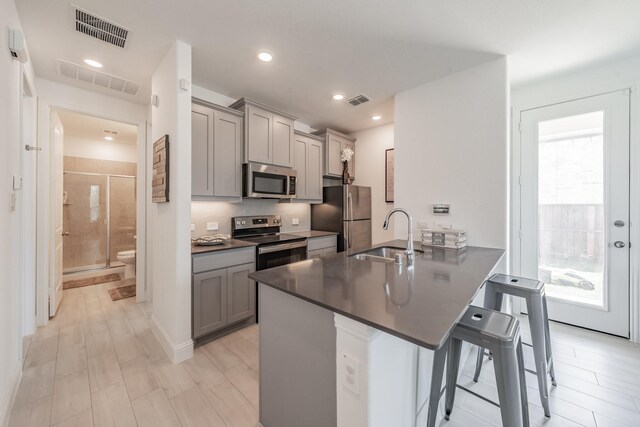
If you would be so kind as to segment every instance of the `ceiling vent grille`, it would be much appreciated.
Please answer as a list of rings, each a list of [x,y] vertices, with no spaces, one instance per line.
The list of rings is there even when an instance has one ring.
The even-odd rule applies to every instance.
[[[137,83],[118,77],[104,73],[76,64],[58,59],[56,61],[58,74],[65,77],[85,82],[90,84],[99,86],[119,92],[134,96],[138,93],[141,85]]]
[[[359,105],[370,101],[370,99],[367,95],[363,94],[359,94],[347,100],[346,102],[355,107]]]
[[[103,41],[124,49],[129,31],[122,27],[74,6],[72,6],[75,10],[75,29],[80,32]]]

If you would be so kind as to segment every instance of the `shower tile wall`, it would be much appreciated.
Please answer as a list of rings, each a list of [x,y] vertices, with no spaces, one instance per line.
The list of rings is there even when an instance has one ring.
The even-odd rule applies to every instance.
[[[193,238],[209,234],[231,234],[231,218],[237,216],[260,215],[281,215],[283,223],[282,232],[306,231],[310,229],[310,205],[303,203],[280,203],[274,200],[245,199],[240,203],[209,202],[199,201],[192,201],[191,208],[192,223],[196,229],[191,233]],[[207,222],[219,222],[219,231],[207,231]],[[292,225],[292,218],[299,218],[299,225]]]
[[[106,266],[107,232],[106,188],[107,176],[78,175],[69,173],[64,175],[64,190],[66,194],[66,201],[63,207],[63,231],[70,233],[64,236],[63,245],[63,271],[71,271],[92,268],[102,268]],[[135,179],[112,177],[110,182],[111,210],[111,265],[118,264],[116,257],[118,251],[135,249],[134,237],[136,224],[135,187]],[[64,156],[64,171],[136,176],[136,164],[133,163]]]

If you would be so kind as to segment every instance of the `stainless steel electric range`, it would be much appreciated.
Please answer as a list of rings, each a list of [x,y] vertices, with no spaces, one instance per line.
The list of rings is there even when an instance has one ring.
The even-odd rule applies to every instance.
[[[236,217],[232,218],[232,238],[252,242],[257,244],[256,251],[256,270],[262,270],[300,261],[305,260],[307,255],[307,239],[303,237],[288,234],[280,232],[282,221],[280,216],[272,215],[266,215],[262,216],[250,216]]]

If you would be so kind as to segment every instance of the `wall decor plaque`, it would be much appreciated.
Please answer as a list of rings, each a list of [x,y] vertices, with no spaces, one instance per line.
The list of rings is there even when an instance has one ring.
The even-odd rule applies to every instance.
[[[153,143],[152,160],[152,165],[153,169],[152,176],[152,202],[157,203],[164,203],[169,202],[169,135],[165,135]]]

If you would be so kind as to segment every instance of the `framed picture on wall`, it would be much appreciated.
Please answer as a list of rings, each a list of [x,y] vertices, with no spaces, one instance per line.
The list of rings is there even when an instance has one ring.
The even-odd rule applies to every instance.
[[[388,203],[394,202],[394,149],[386,149],[385,152],[385,201]]]
[[[152,165],[153,169],[152,176],[152,203],[164,203],[169,202],[169,135],[165,135],[153,143],[153,152]]]

